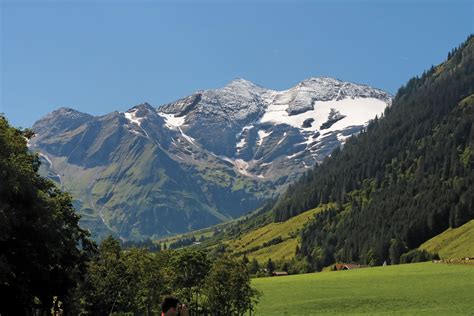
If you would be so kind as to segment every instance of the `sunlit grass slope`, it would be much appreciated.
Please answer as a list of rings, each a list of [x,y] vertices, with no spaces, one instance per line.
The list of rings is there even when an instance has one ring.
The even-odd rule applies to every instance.
[[[474,289],[474,267],[466,265],[453,265],[429,263],[422,263],[361,269],[348,271],[328,272],[253,279],[253,285],[263,294],[256,310],[256,315],[345,315],[349,314],[418,315],[471,315]]]
[[[237,254],[246,252],[249,259],[255,258],[262,263],[270,258],[273,260],[288,260],[294,257],[295,251],[298,244],[298,238],[299,232],[306,222],[312,219],[316,213],[323,211],[327,206],[313,209],[298,215],[284,222],[277,223],[273,222],[257,229],[251,231],[241,236],[237,239],[226,242],[233,252]],[[276,244],[263,247],[265,243],[269,243],[277,238],[281,238],[282,241]]]
[[[454,229],[450,228],[438,235],[422,244],[420,248],[424,249],[428,251],[438,253],[441,258],[457,258],[474,257],[474,220],[472,220],[460,227]]]

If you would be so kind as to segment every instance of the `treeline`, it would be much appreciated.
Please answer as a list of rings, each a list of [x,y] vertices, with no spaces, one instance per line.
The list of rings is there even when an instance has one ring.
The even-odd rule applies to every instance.
[[[38,175],[39,156],[28,151],[27,140],[34,135],[28,130],[21,130],[11,127],[5,117],[0,114],[0,315],[103,315],[131,313],[138,315],[156,315],[160,313],[159,304],[165,295],[174,295],[190,307],[191,315],[241,315],[252,310],[258,299],[258,292],[251,287],[248,269],[242,262],[231,259],[218,251],[204,252],[190,249],[176,250],[163,250],[151,241],[122,243],[110,237],[97,246],[90,238],[90,234],[78,226],[79,218],[72,205],[72,197],[55,187],[54,183]]]
[[[131,240],[125,241],[121,243],[121,247],[124,249],[133,248],[143,248],[151,252],[157,252],[162,250],[162,248],[161,244],[153,242],[151,239],[143,239],[145,240],[134,241],[136,240]]]
[[[348,140],[342,150],[337,149],[323,163],[304,175],[298,182],[291,186],[273,208],[274,221],[283,221],[318,205],[335,202],[338,206],[319,214],[302,232],[302,245],[299,254],[305,257],[315,270],[337,261],[379,264],[390,260],[390,251],[400,254],[391,258],[394,263],[398,262],[403,253],[418,246],[423,242],[450,227],[458,227],[474,217],[474,55],[474,39],[471,35],[466,42],[449,54],[449,59],[437,67],[433,67],[419,78],[414,78],[398,91],[391,107],[386,109],[382,119],[375,118],[361,134]]]
[[[168,247],[170,249],[176,249],[185,247],[193,244],[196,243],[196,239],[194,235],[190,236],[192,237],[186,238],[182,238],[170,243]],[[201,243],[204,239],[203,236],[201,240]]]

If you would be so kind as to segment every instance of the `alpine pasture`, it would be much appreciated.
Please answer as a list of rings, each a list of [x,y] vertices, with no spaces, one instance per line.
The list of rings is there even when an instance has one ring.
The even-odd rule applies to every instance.
[[[474,291],[474,265],[451,265],[440,263],[425,262],[421,263],[358,269],[354,270],[316,273],[254,279],[253,284],[262,294],[256,309],[256,315],[298,315],[375,314],[394,315],[451,315],[458,314],[469,315],[473,313]]]

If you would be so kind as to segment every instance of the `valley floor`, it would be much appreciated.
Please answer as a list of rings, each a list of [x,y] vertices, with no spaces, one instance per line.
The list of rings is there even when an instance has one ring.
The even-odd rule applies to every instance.
[[[452,265],[437,263],[426,262],[422,263],[360,269],[356,270],[318,273],[254,279],[252,284],[263,294],[256,309],[256,315],[325,315],[346,314],[421,315],[472,315],[474,298],[474,265]]]

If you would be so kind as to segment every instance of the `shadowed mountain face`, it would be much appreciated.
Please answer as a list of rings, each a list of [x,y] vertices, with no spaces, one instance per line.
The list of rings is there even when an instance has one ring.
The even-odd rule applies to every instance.
[[[289,183],[329,154],[349,137],[359,132],[369,120],[382,113],[385,107],[391,103],[391,96],[381,90],[328,78],[310,78],[285,91],[268,90],[243,79],[236,79],[222,89],[201,91],[172,103],[155,108],[146,103],[138,105],[123,113],[117,112],[97,117],[64,108],[54,111],[34,124],[33,128],[37,135],[30,143],[30,148],[39,152],[43,161],[42,172],[62,184],[76,199],[76,206],[82,215],[82,224],[90,229],[97,239],[112,231],[124,239],[136,239],[174,234],[204,227],[239,216],[261,205],[265,199],[276,195]]]

